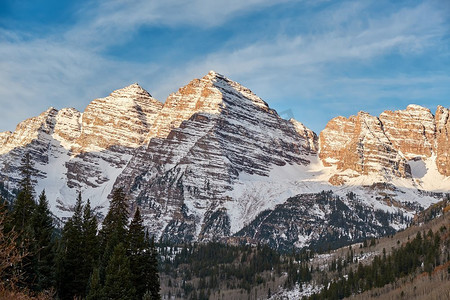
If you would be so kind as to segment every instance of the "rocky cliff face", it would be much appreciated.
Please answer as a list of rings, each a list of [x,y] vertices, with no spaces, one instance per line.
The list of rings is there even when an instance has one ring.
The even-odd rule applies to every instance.
[[[441,106],[438,106],[435,117],[436,129],[435,152],[436,150],[436,164],[439,172],[446,176],[450,176],[450,126],[449,109],[445,108]]]
[[[117,172],[113,169],[119,170],[124,168],[136,148],[143,146],[152,126],[162,107],[161,103],[154,98],[137,84],[133,84],[122,89],[114,91],[110,96],[92,101],[86,108],[81,117],[80,134],[75,140],[71,150],[72,159],[66,163],[68,183],[69,187],[81,189],[85,186],[96,188],[109,181],[114,181]],[[105,173],[105,167],[111,169]],[[111,176],[111,172],[115,175]]]
[[[82,113],[70,108],[58,110],[51,108],[40,115],[20,123],[14,132],[0,132],[0,189],[14,190],[20,178],[18,167],[25,153],[30,152],[39,172],[36,187],[37,193],[45,188],[53,212],[60,217],[68,217],[79,190],[100,213],[105,211],[113,188],[123,187],[129,196],[132,207],[141,206],[145,223],[152,233],[175,242],[213,240],[233,236],[254,239],[287,249],[292,242],[298,247],[343,239],[361,238],[368,232],[373,235],[388,233],[406,226],[399,221],[437,200],[442,195],[427,192],[448,190],[450,169],[449,154],[449,110],[439,106],[434,117],[428,109],[412,105],[403,111],[385,112],[377,118],[363,112],[349,118],[338,117],[330,121],[320,137],[296,120],[284,120],[260,98],[247,88],[211,70],[204,78],[196,79],[169,96],[163,105],[137,84],[115,91],[107,97],[93,100]],[[345,185],[347,179],[370,178]],[[361,224],[370,215],[373,227]],[[334,195],[322,194],[322,190],[332,190]],[[387,187],[384,183],[393,181],[393,187]]]
[[[410,170],[405,159],[394,147],[392,143],[386,135],[381,120],[364,112],[360,112],[357,116],[353,116],[348,119],[341,117],[333,118],[327,125],[320,135],[320,156],[325,166],[336,165],[338,170],[344,170],[349,169],[355,171],[359,174],[367,175],[370,173],[378,173],[402,177],[406,177],[410,176]],[[331,178],[333,184],[342,184],[337,177]]]
[[[124,186],[143,207],[155,232],[163,231],[163,236],[182,240],[186,237],[219,238],[230,234],[230,224],[224,204],[230,200],[226,193],[230,191],[241,173],[256,174],[268,177],[271,166],[275,165],[280,166],[287,164],[310,164],[306,156],[315,154],[317,139],[313,133],[299,123],[292,123],[281,118],[263,101],[246,88],[214,72],[211,72],[203,78],[194,80],[168,98],[151,132],[152,137],[145,153],[134,156],[116,182],[116,186]]]
[[[396,150],[401,152],[404,157],[408,160],[419,157],[430,157],[435,150],[435,145],[436,129],[434,117],[429,109],[416,105],[409,105],[406,109],[393,112],[391,111],[386,111],[379,115],[379,119],[383,126],[383,130],[384,134]]]
[[[429,109],[416,105],[409,105],[406,110],[394,111],[385,111],[378,118],[363,112],[349,118],[339,117],[332,119],[320,135],[320,158],[325,166],[335,166],[339,171],[351,170],[356,172],[350,176],[374,174],[382,174],[386,179],[390,176],[411,178],[411,171],[408,161],[413,160],[425,160],[435,156],[438,170],[443,176],[448,176],[448,127],[448,110],[439,106],[434,117]],[[348,175],[336,174],[329,179],[332,184],[343,184]]]
[[[55,122],[55,118],[57,114],[57,110],[52,107],[38,116],[26,120],[18,124],[15,131],[12,133],[9,132],[3,133],[3,144],[0,151],[1,154],[7,153],[14,149],[26,146],[34,143],[35,148],[35,152],[45,152],[38,148],[46,146],[38,142],[42,142],[45,143],[45,138],[54,128]]]
[[[76,143],[81,147],[75,151],[82,152],[89,152],[107,149],[113,146],[120,146],[130,148],[135,148],[142,145],[162,107],[162,103],[153,98],[148,92],[143,89],[136,83],[122,89],[114,91],[110,96],[92,101],[86,108],[82,115],[81,126],[81,134]]]
[[[53,136],[56,140],[60,142],[62,147],[66,149],[71,149],[77,142],[81,134],[81,118],[82,114],[76,110],[72,108],[64,108],[57,113],[55,127],[53,131]]]
[[[22,158],[26,152],[30,153],[33,160],[38,164],[44,165],[47,164],[52,156],[56,155],[53,151],[55,147],[63,149],[63,145],[71,145],[79,132],[77,125],[71,126],[78,121],[79,115],[74,110],[66,109],[59,112],[55,108],[51,108],[36,117],[28,119],[18,124],[14,133],[7,132],[2,134],[2,144],[0,148],[0,171],[4,180],[14,188],[19,180],[18,167]],[[39,172],[38,177],[45,177],[45,173]]]
[[[152,98],[150,94],[135,83],[127,87],[113,92],[110,96],[92,101],[82,114],[73,108],[66,108],[59,110],[51,108],[37,117],[29,119],[19,124],[13,133],[7,132],[0,134],[0,173],[9,187],[14,189],[19,179],[18,168],[21,158],[26,152],[30,153],[39,171],[38,188],[45,188],[48,195],[54,196],[53,209],[60,209],[64,212],[73,200],[74,193],[78,190],[86,192],[86,196],[99,205],[107,202],[107,197],[117,176],[128,162],[136,148],[143,146],[155,119],[162,107],[162,103]]]

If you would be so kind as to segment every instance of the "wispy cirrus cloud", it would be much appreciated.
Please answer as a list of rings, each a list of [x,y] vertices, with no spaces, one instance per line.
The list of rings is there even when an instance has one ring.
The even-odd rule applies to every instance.
[[[289,1],[251,0],[246,1],[236,0],[221,0],[215,1],[201,0],[185,1],[181,0],[165,1],[157,1],[135,0],[128,1],[116,0],[114,1],[93,1],[79,12],[81,22],[74,28],[66,33],[67,39],[83,43],[95,43],[95,41],[102,40],[101,46],[106,46],[111,43],[118,43],[120,38],[125,40],[142,26],[174,27],[183,26],[192,26],[204,28],[219,26],[239,15],[243,15],[250,11],[255,11],[281,4]]]
[[[199,76],[211,69],[215,69],[233,78],[237,78],[247,82],[251,82],[253,89],[262,90],[266,94],[276,98],[280,91],[272,86],[294,89],[302,84],[301,79],[306,80],[309,86],[314,90],[323,85],[322,81],[329,80],[328,76],[336,76],[337,70],[344,69],[350,64],[371,64],[373,60],[388,54],[395,53],[399,55],[419,55],[426,50],[435,46],[447,32],[446,23],[442,15],[431,7],[425,4],[396,12],[386,16],[366,20],[365,25],[361,25],[359,19],[351,20],[343,19],[341,15],[352,16],[360,14],[366,7],[352,4],[342,7],[334,13],[327,12],[317,17],[317,22],[321,22],[326,15],[328,20],[327,30],[322,28],[320,33],[304,33],[292,36],[280,35],[273,39],[265,40],[231,51],[225,49],[194,60],[183,67],[184,71],[174,70],[174,76],[179,77],[180,82],[193,74]],[[396,78],[396,73],[386,78],[385,82]],[[309,96],[315,93],[303,91]]]
[[[36,114],[52,105],[58,107],[73,106],[81,110],[94,98],[105,96],[112,90],[137,81],[161,100],[191,79],[200,76],[213,69],[248,86],[277,109],[291,108],[299,120],[319,131],[328,119],[338,113],[349,114],[361,109],[370,109],[389,98],[403,108],[402,96],[417,100],[426,106],[437,101],[424,101],[427,95],[437,98],[450,91],[446,88],[449,75],[444,66],[449,64],[449,49],[444,46],[449,39],[449,19],[447,11],[431,0],[405,6],[386,5],[385,11],[378,12],[377,1],[328,3],[286,1],[282,3],[264,0],[234,1],[133,1],[88,2],[77,12],[78,20],[71,27],[53,31],[47,35],[35,37],[26,32],[0,28],[0,103],[14,113],[1,114],[0,129],[11,129],[18,121]],[[183,46],[164,48],[162,42],[170,44],[172,36],[139,36],[142,28],[167,28],[181,32],[186,28],[202,33],[208,31],[206,37],[217,36],[217,47],[198,53],[186,50]],[[135,47],[152,47],[153,37],[162,51],[172,54],[133,60],[109,54],[109,48],[124,44],[124,53]],[[255,30],[246,29],[265,16],[270,23],[267,27],[262,20]],[[201,34],[188,41],[200,45],[204,42]],[[222,32],[231,27],[236,30],[225,36]],[[241,28],[235,22],[246,22]],[[182,54],[183,59],[172,59]],[[244,21],[248,15],[251,21]]]

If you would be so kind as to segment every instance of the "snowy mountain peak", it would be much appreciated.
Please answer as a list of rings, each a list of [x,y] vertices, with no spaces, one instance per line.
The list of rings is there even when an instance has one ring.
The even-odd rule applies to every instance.
[[[24,121],[19,123],[16,127],[15,131],[11,133],[3,133],[0,142],[3,140],[3,144],[4,145],[0,144],[0,154],[7,153],[12,150],[19,147],[24,147],[31,143],[43,135],[47,135],[52,133],[54,127],[55,121],[55,117],[58,111],[55,108],[51,107],[45,111],[38,116],[30,118]]]
[[[287,166],[294,168],[310,164],[309,155],[316,155],[317,139],[314,133],[299,123],[292,123],[283,119],[256,95],[242,85],[214,72],[211,72],[202,78],[193,80],[168,97],[152,129],[148,146],[145,152],[134,156],[116,181],[116,187],[123,187],[134,198],[141,202],[142,211],[151,216],[165,216],[147,221],[153,233],[162,232],[163,237],[183,240],[187,237],[203,239],[225,236],[239,227],[239,218],[234,212],[240,210],[241,185],[240,178],[252,175],[270,178],[272,168]],[[267,205],[252,209],[251,213],[256,214]]]
[[[413,104],[411,104],[406,107],[407,112],[408,111],[422,111],[426,113],[432,113],[429,111],[431,110],[427,108],[419,105]]]
[[[301,136],[305,138],[309,145],[309,149],[314,152],[316,152],[319,150],[318,143],[318,138],[315,132],[308,128],[302,123],[292,118],[288,120],[294,127],[297,133]]]
[[[157,101],[157,100],[153,98],[149,92],[144,89],[137,83],[134,83],[121,89],[116,90],[111,93],[109,97],[105,98],[110,100],[114,99],[123,98],[135,99],[139,99],[139,98],[153,101]]]
[[[269,109],[267,104],[248,89],[218,73],[212,71],[200,79],[193,79],[186,85],[168,97],[160,113],[157,118],[151,131],[147,138],[147,141],[154,137],[160,137],[165,138],[171,130],[180,126],[182,122],[189,119],[195,114],[201,113],[214,115],[218,115],[225,112],[230,109],[238,109],[246,114],[252,111],[255,107],[266,112],[275,113]]]
[[[218,73],[213,70],[210,70],[206,76],[205,74],[205,78],[209,78],[211,79],[217,77],[222,77],[224,76]]]
[[[287,244],[306,245],[303,241],[311,240],[313,236],[306,237],[308,229],[297,220],[304,218],[316,220],[311,231],[319,224],[325,224],[330,199],[315,203],[315,194],[328,189],[345,195],[350,191],[359,193],[362,205],[371,211],[376,206],[394,212],[400,210],[411,215],[415,208],[431,204],[435,200],[416,190],[441,191],[448,182],[450,171],[450,131],[449,110],[439,106],[434,117],[427,109],[414,105],[395,112],[385,111],[377,118],[364,111],[348,118],[338,117],[330,121],[320,135],[320,147],[316,134],[297,120],[284,120],[260,98],[249,89],[211,70],[206,76],[193,80],[173,94],[162,104],[136,83],[114,91],[109,96],[93,100],[82,113],[72,108],[58,110],[50,108],[38,116],[21,122],[14,132],[0,132],[0,177],[11,191],[21,179],[18,167],[25,152],[30,152],[39,172],[37,191],[45,189],[54,213],[66,218],[79,190],[100,211],[105,212],[110,194],[115,187],[123,187],[130,198],[131,206],[140,205],[147,226],[152,234],[177,242],[223,238],[241,234],[264,241],[262,234],[268,228]],[[406,193],[401,200],[408,198],[412,205],[391,201],[396,207],[368,195],[367,186],[380,182],[397,184],[389,192],[389,198]],[[288,226],[277,235],[278,222]],[[295,198],[303,193],[314,193],[309,195]],[[425,198],[424,203],[413,202]]]
[[[57,112],[58,110],[52,106],[48,108],[45,112],[45,113],[49,114]]]
[[[162,107],[162,103],[151,97],[149,93],[137,85],[131,85],[122,89],[114,91],[110,96],[92,101],[86,108],[82,116],[82,132],[78,143],[83,147],[85,151],[105,149],[111,146],[122,146],[134,148],[142,145],[154,121]]]

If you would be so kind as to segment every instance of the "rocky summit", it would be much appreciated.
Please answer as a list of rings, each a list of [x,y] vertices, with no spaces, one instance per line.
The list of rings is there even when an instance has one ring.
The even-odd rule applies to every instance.
[[[114,91],[108,97],[93,100],[82,113],[72,108],[57,109],[51,108],[36,117],[21,122],[14,132],[0,132],[0,171],[3,194],[14,194],[20,180],[19,163],[26,152],[30,154],[38,171],[36,178],[36,191],[45,190],[54,214],[63,220],[71,215],[77,192],[81,191],[84,199],[89,199],[100,217],[105,214],[113,189],[121,187],[127,193],[132,208],[140,207],[147,227],[155,236],[175,242],[221,240],[239,240],[269,243],[275,247],[287,249],[292,247],[325,246],[327,242],[361,240],[367,237],[388,234],[405,227],[417,212],[440,200],[450,188],[449,128],[449,109],[439,106],[434,116],[428,108],[412,105],[401,111],[385,111],[378,117],[362,112],[348,118],[338,117],[331,120],[319,136],[296,120],[284,120],[264,101],[247,88],[211,70],[204,78],[193,80],[168,97],[163,105],[137,84]]]
[[[325,166],[334,166],[344,174],[336,174],[330,178],[330,182],[337,185],[343,184],[349,176],[354,177],[354,173],[349,175],[344,172],[352,169],[358,175],[363,174],[367,175],[373,173],[384,176],[388,181],[390,176],[409,178],[416,177],[412,172],[410,162],[416,166],[420,163],[424,164],[428,161],[442,176],[449,176],[449,169],[448,158],[450,154],[450,148],[448,147],[450,122],[448,109],[438,106],[435,116],[428,109],[417,105],[409,105],[406,110],[394,111],[384,111],[378,118],[363,112],[349,118],[337,117],[330,121],[320,135],[320,158]]]

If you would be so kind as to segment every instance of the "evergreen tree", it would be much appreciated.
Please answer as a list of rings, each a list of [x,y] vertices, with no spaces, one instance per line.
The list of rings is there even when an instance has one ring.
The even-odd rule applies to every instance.
[[[149,273],[151,252],[150,254],[149,244],[146,244],[145,231],[139,209],[137,207],[134,217],[129,226],[128,237],[128,248],[131,270],[133,271],[132,278],[133,284],[136,290],[136,295],[138,299],[141,299],[144,294],[148,289],[149,285]]]
[[[81,248],[83,260],[84,260],[83,264],[82,277],[84,282],[85,282],[84,286],[87,286],[89,278],[97,262],[99,253],[98,248],[98,243],[97,230],[98,226],[97,219],[92,210],[90,204],[89,199],[83,209],[82,228],[82,248]]]
[[[74,210],[74,214],[66,223],[63,229],[58,256],[58,285],[59,297],[62,299],[72,299],[77,296],[80,297],[85,294],[86,288],[84,277],[83,266],[84,260],[80,252],[83,246],[83,235],[82,204],[81,193],[79,193]]]
[[[108,241],[101,241],[104,243],[106,242],[115,244],[114,246],[122,242],[126,239],[127,234],[128,214],[129,216],[128,208],[128,204],[125,195],[122,188],[114,190],[108,213],[104,220],[102,230],[102,238]]]
[[[33,176],[37,175],[37,171],[34,169],[29,152],[22,159],[19,167],[22,177],[20,184],[20,190],[14,202],[10,220],[10,227],[14,229],[19,235],[17,241],[16,239],[18,249],[24,257],[19,266],[17,272],[22,274],[23,278],[22,282],[27,286],[31,286],[35,280],[32,260],[33,254],[33,227],[31,222],[34,210],[36,209],[36,204],[34,200]]]
[[[36,180],[32,177],[35,177],[38,173],[38,171],[34,168],[34,164],[29,153],[26,153],[22,159],[21,160],[21,165],[19,166],[19,170],[21,174],[22,177],[20,183],[19,182],[20,191],[24,192],[31,195],[32,196],[34,196],[34,183],[36,183]]]
[[[132,276],[129,259],[126,255],[126,251],[123,243],[119,243],[114,249],[106,270],[105,283],[103,290],[103,293],[107,299],[114,299],[131,300],[135,299],[135,289],[133,285]]]
[[[110,202],[110,205],[108,213],[104,219],[102,228],[100,232],[100,246],[102,253],[102,257],[100,267],[100,277],[104,279],[104,271],[109,261],[115,246],[126,241],[128,232],[127,228],[128,220],[128,204],[122,188],[120,188],[113,191],[113,196]]]
[[[100,300],[104,298],[103,296],[101,283],[100,280],[100,276],[99,269],[95,268],[93,271],[89,281],[89,286],[88,293],[86,299],[89,300]]]
[[[149,290],[151,294],[153,300],[160,300],[161,298],[160,293],[159,295],[160,289],[160,285],[158,269],[158,259],[157,261],[158,253],[155,245],[154,238],[153,236],[150,241],[150,251],[151,255],[150,259],[149,278]]]
[[[54,229],[52,216],[48,207],[48,202],[44,191],[43,190],[39,197],[39,201],[37,206],[33,213],[32,218],[33,239],[32,248],[33,261],[34,281],[34,288],[39,291],[50,288],[54,286],[54,271],[55,247],[53,237],[53,233]]]
[[[34,199],[34,194],[33,181],[32,176],[36,175],[37,173],[33,166],[29,153],[27,153],[22,159],[21,164],[19,168],[22,176],[20,183],[20,189],[16,199],[13,206],[12,218],[11,218],[16,231],[25,234],[30,233],[30,222],[32,214],[36,206]],[[30,235],[25,237],[30,238]]]
[[[157,254],[153,240],[151,241],[147,238],[143,224],[143,221],[141,217],[139,208],[137,208],[129,227],[128,238],[128,248],[131,268],[133,272],[132,278],[133,280],[133,284],[136,290],[136,296],[140,300],[147,291],[151,299],[160,299],[159,290],[160,290],[157,260]]]

